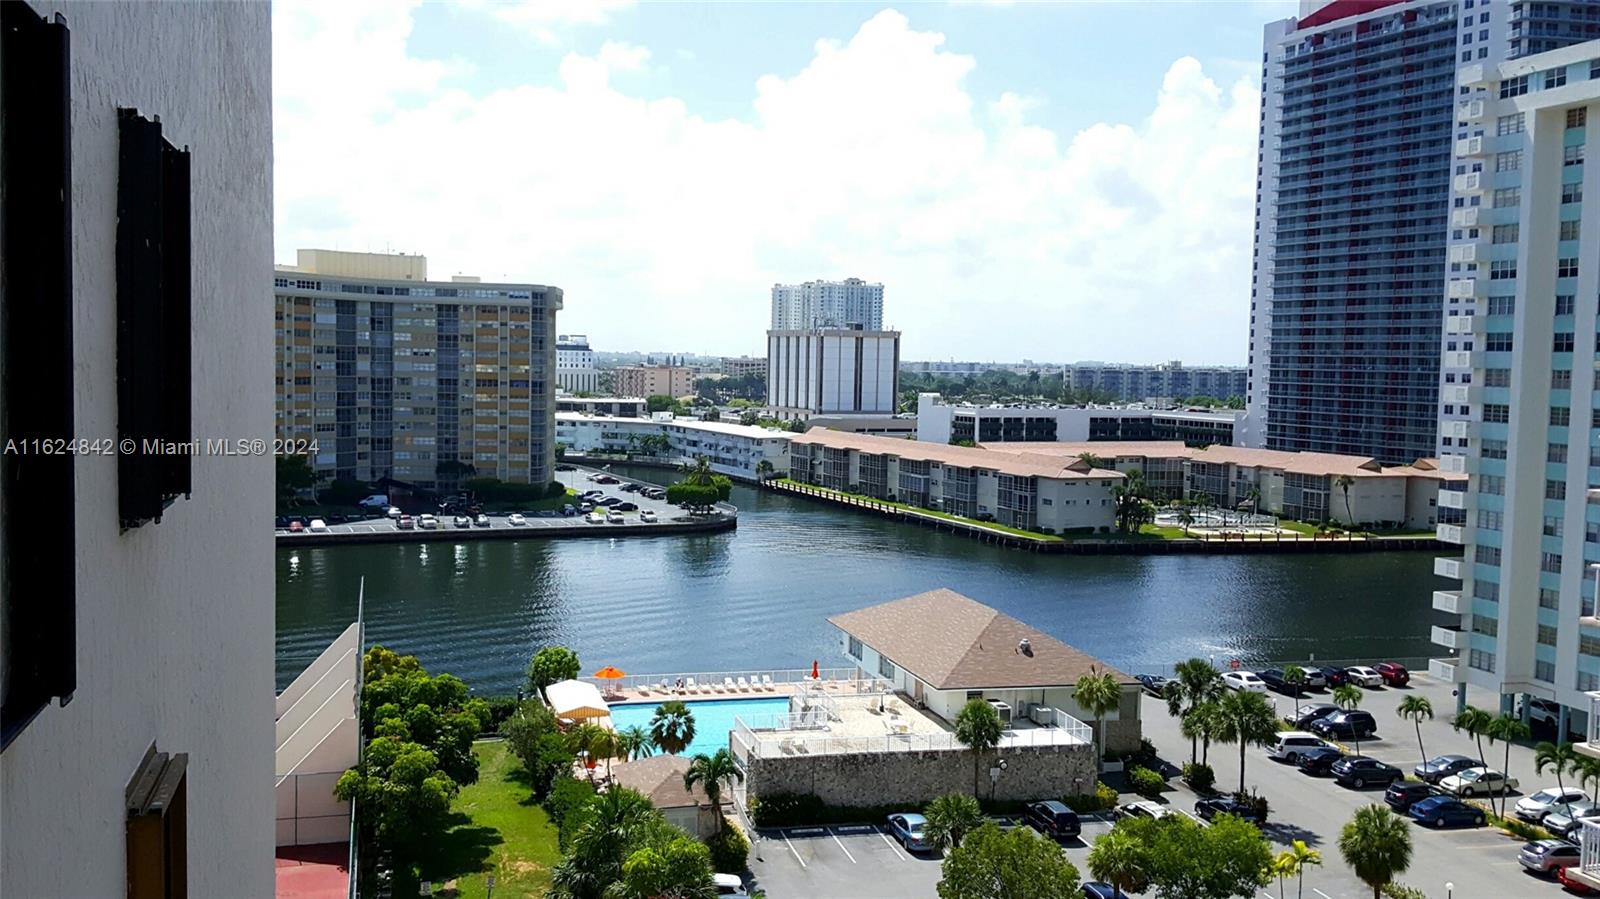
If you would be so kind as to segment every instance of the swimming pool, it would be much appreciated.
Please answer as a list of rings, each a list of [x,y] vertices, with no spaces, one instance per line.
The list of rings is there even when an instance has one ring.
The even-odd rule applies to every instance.
[[[757,698],[721,699],[686,701],[695,722],[695,738],[682,754],[689,756],[703,753],[709,755],[728,746],[728,736],[733,727],[734,718],[788,713],[789,701],[787,696]],[[612,725],[619,731],[630,726],[638,726],[648,730],[657,705],[643,703],[611,706]]]

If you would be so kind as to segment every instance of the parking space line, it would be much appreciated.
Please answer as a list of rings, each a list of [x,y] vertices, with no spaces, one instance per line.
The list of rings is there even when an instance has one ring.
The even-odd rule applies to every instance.
[[[840,840],[838,835],[830,830],[829,833],[836,843],[851,861],[853,864],[857,862],[854,857],[845,846],[843,842]]]
[[[1333,898],[1319,889],[1313,887],[1313,892],[1324,899],[1331,899]]]
[[[799,863],[803,869],[807,867],[806,862],[802,859],[785,832],[779,831],[786,845]]]
[[[875,829],[878,834],[884,841],[895,855],[902,860],[907,860],[907,858],[900,850],[896,843],[880,830]]]

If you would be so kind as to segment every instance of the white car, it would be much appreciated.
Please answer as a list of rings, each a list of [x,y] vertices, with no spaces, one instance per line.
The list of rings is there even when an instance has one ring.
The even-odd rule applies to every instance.
[[[425,513],[419,516],[417,524],[418,529],[423,529],[430,530],[439,528],[440,523],[437,517],[430,513]]]
[[[507,520],[508,525],[515,527],[525,526],[527,522],[525,517],[519,513],[512,513]]]
[[[1344,669],[1349,682],[1362,687],[1381,687],[1385,684],[1382,675],[1373,668],[1366,666],[1354,666]]]
[[[1514,806],[1517,817],[1525,821],[1538,823],[1553,811],[1564,810],[1568,804],[1586,801],[1588,796],[1584,791],[1573,788],[1546,787],[1519,800]]]
[[[606,513],[596,510],[589,513],[585,518],[586,522],[592,524],[604,524],[606,521]]]
[[[491,527],[491,520],[486,514],[480,513],[473,520],[474,525],[478,527]]]
[[[472,522],[470,518],[464,515],[456,515],[453,519],[453,525],[457,528],[468,528],[471,526]]]
[[[717,896],[745,897],[749,895],[746,891],[740,877],[734,874],[716,873],[713,877],[713,884]]]
[[[1497,794],[1516,788],[1518,781],[1499,772],[1481,767],[1474,767],[1462,771],[1457,774],[1444,778],[1438,785],[1441,790],[1460,797]]]
[[[655,512],[647,509],[640,512],[639,517],[642,522],[651,523],[657,522],[658,518]]]
[[[403,513],[399,507],[395,506],[391,506],[387,510],[386,514],[388,518],[395,520],[399,519]]]
[[[1225,686],[1232,689],[1265,694],[1268,690],[1267,684],[1253,672],[1245,671],[1229,671],[1222,674],[1221,680]]]
[[[310,521],[308,528],[309,531],[315,533],[324,533],[328,531],[328,527],[326,523],[323,519],[318,518]]]
[[[1118,808],[1118,813],[1126,817],[1144,817],[1159,819],[1174,813],[1172,807],[1147,800],[1141,800],[1128,803]]]
[[[620,512],[612,511],[607,514],[606,519],[607,523],[614,524],[621,524],[625,523],[625,516]]]

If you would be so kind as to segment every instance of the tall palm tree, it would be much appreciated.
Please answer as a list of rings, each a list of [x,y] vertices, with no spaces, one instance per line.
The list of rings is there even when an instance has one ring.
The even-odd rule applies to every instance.
[[[1148,885],[1148,865],[1145,847],[1141,841],[1125,831],[1112,830],[1097,839],[1088,854],[1087,865],[1094,879],[1113,885],[1114,897],[1121,897],[1124,891],[1134,892],[1146,889]]]
[[[1076,683],[1073,696],[1077,705],[1093,717],[1095,726],[1094,733],[1097,744],[1096,759],[1102,758],[1105,752],[1104,717],[1107,713],[1117,710],[1121,700],[1121,687],[1114,676],[1107,672],[1099,672],[1091,665],[1091,670],[1080,677]]]
[[[684,482],[698,486],[711,486],[714,481],[715,473],[706,457],[697,455],[692,463],[687,462],[680,464],[679,471]]]
[[[1484,710],[1470,705],[1455,716],[1452,722],[1452,728],[1459,732],[1464,732],[1475,738],[1478,749],[1480,765],[1487,769],[1486,757],[1483,749],[1482,738],[1494,717]]]
[[[1320,851],[1309,848],[1305,840],[1293,840],[1290,848],[1285,850],[1275,857],[1273,864],[1274,872],[1280,876],[1280,899],[1282,899],[1282,878],[1293,877],[1297,879],[1297,896],[1303,898],[1303,877],[1305,868],[1322,865],[1322,857]]]
[[[1218,707],[1215,701],[1202,703],[1179,721],[1181,735],[1200,742],[1200,751],[1198,762],[1203,765],[1208,764],[1209,744],[1216,739],[1220,729],[1218,721]]]
[[[697,754],[692,760],[683,780],[685,790],[691,791],[697,783],[701,786],[713,808],[716,819],[716,830],[720,832],[723,825],[721,797],[723,784],[743,783],[744,775],[727,748],[720,748],[713,755]]]
[[[1350,504],[1350,489],[1355,482],[1353,477],[1347,474],[1340,474],[1334,480],[1334,484],[1341,489],[1346,507],[1347,511],[1347,524],[1353,528],[1355,524]]]
[[[994,749],[1001,739],[1003,728],[998,713],[991,704],[981,699],[973,699],[968,701],[958,714],[954,723],[954,737],[973,751],[974,765],[974,797],[978,797],[979,785],[979,765],[984,752]]]
[[[675,755],[681,752],[693,741],[696,734],[694,717],[685,702],[678,700],[669,700],[658,706],[650,722],[650,731],[653,742],[665,753]]]
[[[1591,798],[1600,793],[1600,759],[1587,756],[1579,756],[1574,763],[1574,769],[1580,789],[1588,785]]]
[[[607,885],[620,881],[622,867],[629,847],[635,845],[656,817],[655,809],[647,798],[632,789],[614,787],[597,795],[588,806],[589,811],[573,836],[567,855],[552,871],[552,896],[562,899],[569,897],[598,897]]]
[[[1514,741],[1531,738],[1531,731],[1528,725],[1515,715],[1503,714],[1491,721],[1486,731],[1492,745],[1498,739],[1504,743],[1505,749],[1503,766],[1501,770],[1503,774],[1508,774],[1511,745]],[[1500,814],[1504,814],[1507,797],[1507,790],[1503,784],[1500,793]],[[1494,803],[1493,794],[1491,794],[1491,807]],[[1570,760],[1567,766],[1571,770]]]
[[[1332,692],[1333,704],[1342,710],[1349,711],[1358,708],[1363,698],[1363,691],[1358,687],[1348,683],[1335,688]],[[1360,756],[1359,733],[1352,730],[1355,745],[1356,755]]]
[[[924,838],[936,851],[952,850],[959,847],[964,837],[984,824],[984,818],[978,802],[974,797],[957,793],[952,793],[937,797],[928,803],[924,810],[925,821]]]
[[[1308,679],[1305,669],[1298,665],[1290,664],[1283,669],[1283,677],[1285,682],[1293,686],[1295,703],[1295,718],[1298,719],[1300,711],[1300,699],[1302,695],[1304,686]]]
[[[1338,841],[1341,854],[1360,880],[1373,889],[1373,899],[1381,899],[1381,889],[1409,867],[1412,855],[1412,844],[1409,824],[1390,810],[1376,805],[1370,805],[1357,810],[1353,819],[1343,827]]]
[[[1433,714],[1431,704],[1427,698],[1418,694],[1412,694],[1405,696],[1397,709],[1397,715],[1402,718],[1412,720],[1414,724],[1422,760],[1426,764],[1427,759],[1420,729],[1420,722],[1425,719],[1432,720]]]
[[[1558,789],[1564,791],[1563,774],[1579,771],[1578,759],[1582,758],[1572,747],[1570,743],[1563,742],[1558,744],[1544,741],[1536,745],[1534,759],[1536,774],[1543,775],[1547,768],[1553,771],[1558,781]]]
[[[1177,518],[1183,529],[1183,533],[1185,537],[1189,536],[1189,528],[1195,521],[1192,501],[1186,500],[1182,500],[1177,503]]]
[[[614,733],[610,730],[593,723],[585,721],[576,725],[567,734],[568,747],[575,753],[580,753],[586,756],[589,762],[597,762],[601,758],[606,758],[608,778],[610,773],[610,759],[617,749]],[[593,780],[594,764],[585,764],[590,779]]]
[[[1186,718],[1200,705],[1220,699],[1224,691],[1220,672],[1206,660],[1196,657],[1179,663],[1175,667],[1173,679],[1165,685],[1164,694],[1170,716]],[[1191,763],[1199,760],[1198,742],[1197,737],[1191,735]]]
[[[1239,747],[1240,777],[1239,793],[1245,792],[1245,770],[1246,750],[1249,745],[1265,746],[1275,739],[1278,732],[1276,714],[1263,694],[1239,690],[1230,692],[1217,703],[1218,742],[1237,743]]]
[[[619,745],[619,755],[628,760],[634,760],[648,757],[654,754],[655,748],[651,735],[643,726],[633,725],[618,732],[617,737]]]

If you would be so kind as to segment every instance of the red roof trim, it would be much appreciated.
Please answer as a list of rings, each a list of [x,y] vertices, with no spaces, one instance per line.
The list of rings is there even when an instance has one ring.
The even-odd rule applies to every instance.
[[[1297,22],[1297,31],[1326,24],[1345,18],[1369,12],[1404,1],[1402,0],[1333,0],[1321,8]]]

